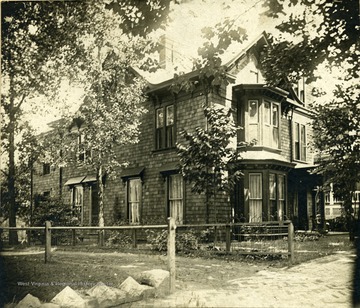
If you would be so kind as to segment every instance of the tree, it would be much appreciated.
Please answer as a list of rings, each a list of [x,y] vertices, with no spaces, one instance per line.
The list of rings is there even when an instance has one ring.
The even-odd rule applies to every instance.
[[[213,197],[214,217],[215,221],[217,221],[216,199],[221,193],[230,192],[238,179],[242,176],[242,172],[236,169],[235,163],[241,158],[235,149],[231,147],[231,140],[236,137],[237,129],[231,117],[231,110],[225,111],[223,107],[209,106],[204,106],[204,112],[207,123],[207,128],[196,127],[195,132],[182,131],[181,135],[184,139],[184,143],[177,143],[177,150],[180,160],[181,173],[183,174],[185,180],[192,184],[192,191],[198,193],[205,193],[207,198],[207,220],[209,220],[210,213],[209,212],[210,204],[209,200]]]
[[[356,189],[356,184],[360,182],[360,131],[359,127],[360,121],[360,88],[359,84],[353,84],[347,87],[338,87],[334,93],[334,99],[326,103],[314,106],[316,113],[313,120],[314,136],[314,145],[319,151],[322,158],[319,163],[318,172],[323,174],[326,180],[325,185],[333,182],[335,195],[344,200],[344,208],[345,214],[349,222],[354,213],[352,206],[352,200],[353,194]],[[358,212],[358,219],[360,217]]]
[[[271,42],[264,54],[262,64],[266,74],[267,82],[274,85],[284,82],[284,77],[288,78],[290,82],[295,82],[301,77],[306,77],[308,82],[316,80],[319,76],[315,69],[326,60],[329,66],[343,66],[346,62],[349,66],[347,73],[354,78],[359,78],[359,60],[358,62],[360,40],[359,15],[359,0],[339,1],[326,0],[320,1],[310,0],[266,0],[264,4],[268,8],[267,15],[271,17],[276,18],[286,13],[285,4],[290,8],[296,8],[298,13],[292,13],[280,24],[276,27],[280,32],[277,38],[272,37]]]
[[[132,47],[138,46],[151,29],[158,26],[167,15],[169,7],[168,1],[148,1],[142,4],[135,0],[110,1],[86,1],[70,2],[66,1],[44,2],[2,2],[2,33],[2,60],[1,64],[3,87],[1,102],[5,123],[2,127],[2,137],[7,143],[9,169],[7,180],[9,215],[9,223],[12,227],[16,226],[16,202],[15,183],[17,178],[16,171],[16,134],[17,126],[22,122],[24,106],[27,105],[28,112],[39,112],[45,109],[50,102],[62,102],[58,95],[65,77],[72,81],[80,78],[89,55],[93,61],[95,55],[90,53],[84,38],[87,34],[91,38],[90,28],[96,32],[97,26],[96,22],[99,17],[103,25],[104,17],[111,17],[113,27],[116,18],[117,23],[116,27],[129,33],[128,42],[131,41],[130,35],[135,38]],[[98,47],[97,53],[98,61],[93,62],[99,65],[105,60],[102,56],[109,54],[98,30],[97,42],[91,42]],[[9,242],[14,245],[17,241],[17,232],[10,232]],[[139,55],[143,50],[129,48],[127,55],[131,53]],[[112,50],[114,58],[121,58],[118,50]],[[47,98],[46,103],[40,103],[38,98],[42,96]],[[144,28],[140,27],[144,23],[148,25]],[[92,81],[99,76],[91,76]],[[97,85],[93,84],[92,92]],[[99,66],[98,73],[103,69]],[[101,72],[100,78],[105,78]],[[101,81],[96,84],[101,87]],[[122,12],[121,17],[117,12]]]

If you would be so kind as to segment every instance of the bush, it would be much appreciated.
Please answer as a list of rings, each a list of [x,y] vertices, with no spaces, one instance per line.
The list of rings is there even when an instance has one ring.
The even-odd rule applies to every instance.
[[[60,198],[45,198],[41,196],[36,196],[35,200],[35,204],[32,216],[32,226],[39,226],[43,227],[46,221],[50,221],[52,226],[79,226],[79,220],[77,216],[74,212],[69,204],[65,204]],[[55,240],[56,244],[61,243],[67,244],[71,242],[71,237],[68,230],[53,230],[53,239]],[[38,240],[42,243],[44,243],[44,231],[32,231],[31,235],[32,239]]]
[[[129,230],[112,230],[109,235],[105,243],[105,246],[114,246],[131,247],[133,240]],[[128,221],[120,220],[118,220],[113,223],[114,226],[128,225]]]
[[[175,242],[175,248],[177,252],[186,252],[192,250],[198,250],[200,246],[199,243],[208,239],[211,230],[207,229],[203,231],[197,232],[191,229],[183,232],[177,232]],[[168,232],[167,230],[157,231],[151,230],[147,230],[147,242],[151,244],[151,248],[158,251],[162,252],[163,251],[167,251],[167,246]]]
[[[322,235],[318,232],[305,232],[295,231],[295,235],[294,240],[298,242],[311,241],[315,241],[319,240],[319,239]]]

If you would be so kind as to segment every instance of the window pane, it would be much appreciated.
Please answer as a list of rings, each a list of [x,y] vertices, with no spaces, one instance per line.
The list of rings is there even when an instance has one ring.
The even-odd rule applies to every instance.
[[[262,179],[261,174],[249,174],[249,221],[252,222],[261,222],[262,220]]]
[[[174,106],[172,105],[166,107],[166,125],[169,126],[174,124]]]
[[[176,222],[176,223],[181,224],[183,223],[183,180],[181,175],[177,174],[173,175],[169,175],[169,204],[170,216],[174,218]]]
[[[305,161],[306,159],[306,138],[305,125],[301,125],[301,160]]]
[[[270,102],[265,101],[264,104],[264,123],[270,125],[271,117],[271,106]]]
[[[128,200],[129,206],[129,221],[132,223],[139,223],[140,221],[140,210],[141,190],[141,180],[139,179],[130,179],[129,182]]]
[[[156,110],[156,128],[160,128],[164,126],[164,112],[163,108],[160,108]]]
[[[272,124],[274,127],[278,127],[279,113],[279,106],[275,104],[272,104],[272,112],[273,110],[272,117]]]
[[[300,128],[299,123],[295,123],[294,140],[294,158],[299,160],[300,158]]]
[[[270,174],[269,177],[269,191],[270,199],[276,199],[276,181],[275,174]]]
[[[249,122],[252,123],[258,123],[258,101],[256,100],[249,100]]]
[[[278,190],[279,196],[279,200],[284,200],[285,198],[285,185],[284,176],[282,175],[278,175],[278,182],[279,192]]]
[[[249,182],[250,198],[253,199],[261,199],[262,197],[262,187],[261,174],[249,174]]]
[[[279,146],[279,128],[277,127],[273,127],[272,140],[272,147],[274,148],[278,148]]]

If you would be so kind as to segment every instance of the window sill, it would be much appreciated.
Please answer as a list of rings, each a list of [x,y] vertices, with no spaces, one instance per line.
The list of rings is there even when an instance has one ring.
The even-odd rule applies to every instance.
[[[265,151],[280,154],[282,153],[282,150],[277,148],[273,148],[265,146],[259,145],[255,145],[253,146],[245,146],[247,147],[238,146],[238,150],[241,152],[246,151]]]
[[[157,153],[161,153],[172,152],[176,150],[176,147],[168,147],[170,148],[165,148],[153,150],[152,153],[156,154]]]
[[[298,159],[294,159],[291,161],[298,163],[305,164],[309,164],[305,159],[305,161]]]

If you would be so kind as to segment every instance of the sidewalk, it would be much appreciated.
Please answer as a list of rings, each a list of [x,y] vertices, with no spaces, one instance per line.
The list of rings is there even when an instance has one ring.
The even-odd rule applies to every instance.
[[[276,308],[281,307],[327,307],[340,308],[351,307],[351,298],[353,267],[355,258],[355,254],[345,253],[345,252],[321,258],[289,268],[264,270],[260,271],[254,276],[243,278],[240,277],[229,281],[222,288],[217,290],[203,289],[199,286],[199,290],[189,291],[179,291],[163,299],[153,299],[141,302],[134,303],[128,306],[132,308],[139,307],[253,307],[272,307]]]

